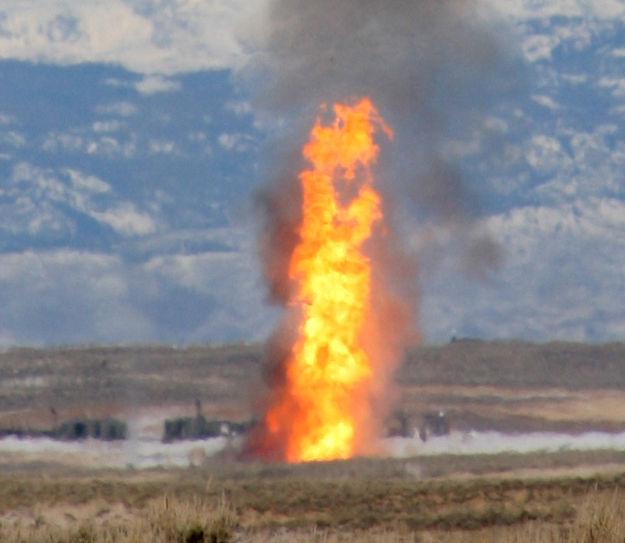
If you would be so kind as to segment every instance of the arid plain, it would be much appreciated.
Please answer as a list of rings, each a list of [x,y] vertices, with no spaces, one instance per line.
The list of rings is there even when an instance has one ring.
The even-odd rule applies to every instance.
[[[133,462],[132,441],[137,419],[158,447],[165,417],[193,415],[199,404],[206,419],[245,421],[253,418],[264,389],[262,347],[254,344],[186,347],[62,347],[50,349],[11,349],[0,353],[0,428],[51,428],[64,419],[114,417],[130,423],[129,442],[113,453],[120,457],[117,463],[102,462],[109,452],[90,455],[79,449],[64,453],[62,448],[32,447],[15,439],[0,452],[0,541],[487,541],[613,541],[624,536],[625,449],[616,438],[625,432],[625,344],[524,343],[461,340],[442,346],[410,350],[396,376],[395,396],[387,425],[388,432],[397,433],[399,420],[408,436],[387,439],[388,454],[384,457],[297,465],[271,464],[239,459],[240,438],[225,438],[215,452],[198,445],[178,451],[175,464],[156,456],[146,466]],[[480,451],[445,449],[445,440],[436,451],[421,448],[416,432],[426,413],[445,411],[452,433],[462,441],[478,434],[483,441]],[[568,435],[573,445],[536,447],[521,454],[505,446],[489,451],[489,441],[515,435],[517,442],[552,435]],[[615,436],[611,446],[600,440],[593,446],[593,436]]]

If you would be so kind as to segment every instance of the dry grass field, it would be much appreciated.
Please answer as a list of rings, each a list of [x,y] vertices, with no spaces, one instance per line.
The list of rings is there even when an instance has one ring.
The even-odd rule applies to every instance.
[[[51,462],[42,457],[25,461],[18,453],[0,457],[0,542],[30,543],[262,541],[501,542],[600,542],[625,541],[625,450],[564,450],[552,453],[418,456],[410,458],[353,459],[348,461],[297,465],[265,464],[238,461],[230,451],[203,460],[202,466],[183,469],[113,470]],[[466,340],[439,347],[425,347],[408,353],[396,379],[396,408],[416,425],[425,411],[446,409],[453,429],[508,431],[625,431],[625,344],[591,345],[553,343],[537,345],[514,342],[487,343]],[[48,349],[11,349],[0,353],[0,426],[50,427],[58,420],[78,416],[120,416],[137,411],[191,414],[197,398],[206,417],[245,420],[254,415],[254,401],[262,387],[262,349],[257,344],[200,347],[63,347]]]
[[[386,460],[354,460],[313,465],[291,466],[224,463],[193,470],[56,474],[36,474],[25,471],[0,477],[0,540],[14,543],[52,541],[60,543],[107,542],[324,541],[515,542],[539,541],[556,542],[622,541],[625,536],[625,474],[603,471],[578,474],[473,476],[428,478],[416,477],[405,462]]]

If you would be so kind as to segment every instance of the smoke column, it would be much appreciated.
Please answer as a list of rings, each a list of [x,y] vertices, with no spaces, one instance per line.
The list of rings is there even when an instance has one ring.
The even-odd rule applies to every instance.
[[[501,257],[498,245],[474,227],[479,219],[479,200],[463,180],[460,169],[446,158],[443,145],[453,136],[467,135],[478,125],[493,98],[508,93],[518,80],[512,62],[502,53],[492,28],[479,18],[480,4],[467,0],[273,0],[269,5],[262,48],[242,74],[260,88],[255,104],[273,124],[275,136],[266,148],[268,185],[258,196],[263,225],[259,248],[270,301],[286,306],[292,298],[293,284],[288,275],[289,263],[299,239],[302,193],[297,177],[303,163],[301,147],[321,105],[368,96],[395,133],[393,145],[383,144],[375,173],[387,223],[383,239],[374,237],[367,245],[367,254],[375,264],[372,281],[372,299],[376,307],[368,326],[369,347],[378,367],[378,386],[369,396],[379,420],[371,420],[371,435],[378,431],[390,401],[388,383],[406,345],[418,341],[416,318],[418,291],[416,254],[407,250],[407,239],[416,225],[430,224],[457,241],[466,271],[478,275],[498,264]],[[299,320],[298,308],[287,307],[267,346],[266,378],[271,391],[285,386],[285,364],[297,339]],[[267,445],[262,427],[248,442],[249,451],[274,459],[285,459],[284,444],[273,442]],[[372,453],[370,442],[361,446],[356,453]]]

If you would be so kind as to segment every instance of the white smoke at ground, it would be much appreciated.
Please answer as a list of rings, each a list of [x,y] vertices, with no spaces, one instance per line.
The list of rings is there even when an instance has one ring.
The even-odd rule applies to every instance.
[[[118,469],[129,468],[138,469],[187,467],[200,465],[208,458],[228,448],[239,449],[241,445],[241,437],[217,437],[204,439],[163,442],[163,423],[166,418],[179,414],[179,410],[164,408],[159,410],[136,412],[127,417],[128,438],[124,440],[108,441],[92,439],[69,441],[46,438],[23,438],[8,436],[0,440],[0,457],[7,462],[44,462],[87,469],[100,468],[111,468]]]
[[[430,437],[427,441],[423,442],[419,437],[405,438],[400,437],[388,438],[384,443],[390,456],[397,457],[429,456],[445,454],[466,455],[513,453],[522,454],[538,452],[552,453],[568,450],[625,450],[625,432],[613,433],[591,431],[578,434],[568,434],[549,432],[540,432],[509,434],[493,431],[472,431],[464,432],[454,431],[447,435]]]
[[[0,454],[5,462],[32,463],[50,463],[85,469],[108,468],[121,469],[126,468],[141,469],[186,467],[200,465],[208,458],[224,450],[230,444],[227,438],[221,437],[199,440],[164,443],[159,440],[119,441],[104,441],[93,439],[78,441],[61,441],[48,438],[30,438],[6,437],[0,440]]]
[[[60,441],[47,438],[27,438],[7,437],[0,439],[0,454],[4,462],[35,463],[50,463],[86,469],[108,468],[123,469],[177,468],[201,465],[212,457],[228,449],[236,454],[244,446],[242,437],[229,438],[221,437],[164,443],[151,431],[143,429],[132,440],[109,442],[92,439],[81,441]],[[570,434],[543,432],[510,434],[492,431],[478,432],[474,431],[464,432],[453,431],[449,435],[432,437],[424,442],[418,437],[407,438],[397,437],[384,439],[382,444],[390,457],[399,458],[445,455],[494,455],[508,453],[522,454],[537,453],[554,453],[571,450],[583,451],[600,450],[625,451],[625,432],[613,433],[591,431],[578,434]]]

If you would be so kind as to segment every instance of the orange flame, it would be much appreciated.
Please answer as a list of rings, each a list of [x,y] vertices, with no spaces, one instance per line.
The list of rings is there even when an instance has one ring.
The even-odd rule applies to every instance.
[[[371,165],[376,161],[379,149],[373,139],[377,127],[392,139],[392,132],[379,115],[371,101],[367,97],[354,105],[334,104],[335,120],[325,127],[318,118],[302,154],[313,166],[299,174],[303,190],[303,215],[299,233],[300,240],[292,255],[289,267],[289,277],[298,287],[290,303],[301,308],[302,320],[287,365],[285,387],[266,414],[265,427],[270,437],[284,436],[286,443],[285,459],[290,462],[347,458],[355,454],[361,425],[371,416],[367,392],[374,377],[373,366],[363,342],[363,329],[370,312],[371,266],[361,247],[371,235],[375,224],[382,221],[381,198],[372,187]],[[343,205],[350,195],[355,195]]]

